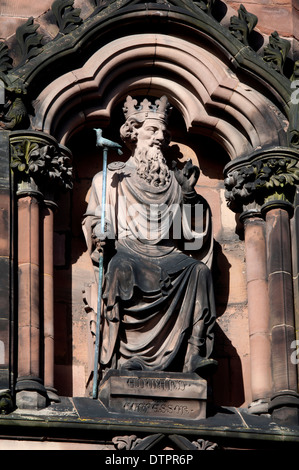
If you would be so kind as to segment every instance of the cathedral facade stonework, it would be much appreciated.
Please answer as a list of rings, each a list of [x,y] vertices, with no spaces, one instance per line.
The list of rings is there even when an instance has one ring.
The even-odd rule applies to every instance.
[[[161,0],[149,3],[135,0],[45,0],[33,5],[27,1],[5,2],[0,7],[0,137],[1,308],[0,321],[0,409],[5,431],[0,440],[0,448],[74,449],[74,438],[82,449],[116,450],[266,448],[299,442],[298,227],[299,131],[297,5],[272,1],[266,4],[183,0]],[[132,422],[123,434],[125,420]],[[16,432],[16,421],[25,430]],[[68,428],[70,422],[76,423],[71,433]],[[37,442],[46,431],[45,442]],[[28,431],[32,419],[37,425]]]

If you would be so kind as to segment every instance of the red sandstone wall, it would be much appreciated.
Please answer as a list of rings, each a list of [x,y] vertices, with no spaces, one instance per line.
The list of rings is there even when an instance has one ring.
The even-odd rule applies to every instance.
[[[250,0],[246,0],[242,2],[237,2],[233,0],[228,0],[223,2],[236,11],[232,12],[230,8],[227,13],[229,17],[237,11],[241,3],[245,6],[248,11],[257,15],[258,19],[257,28],[262,34],[269,35],[276,29],[280,35],[299,40],[299,0],[264,0],[260,1]],[[40,24],[42,29],[45,28],[45,32],[51,36],[55,34],[56,29],[55,25],[50,24],[47,14],[54,0],[40,0],[36,3],[29,0],[0,0],[0,39],[6,39],[13,35],[17,27],[32,15]],[[75,0],[74,7],[81,8],[81,14],[82,18],[86,18],[93,10],[93,4],[92,0]]]
[[[267,38],[272,32],[277,31],[281,37],[285,37],[291,41],[291,49],[289,55],[293,60],[298,60],[299,54],[299,0],[261,0],[263,1],[247,0],[241,2],[231,1],[229,0],[225,3],[237,11],[241,3],[242,3],[249,12],[255,14],[258,18],[258,23],[255,29],[265,36],[265,43],[267,43]]]
[[[43,33],[48,35],[54,37],[57,32],[56,26],[51,23],[47,14],[54,0],[41,0],[37,1],[25,0],[0,0],[0,39],[6,39],[13,35],[17,27],[32,16],[36,18],[36,22],[40,25],[41,29],[44,29]],[[86,0],[75,0],[74,6],[81,9],[81,14],[82,18],[85,18],[91,14],[93,10],[92,1]]]
[[[229,0],[225,2],[237,11],[241,3],[243,4],[248,11],[255,14],[258,18],[257,28],[263,33],[268,35],[277,30],[281,36],[299,38],[299,31],[296,27],[296,22],[298,26],[299,3],[298,0],[264,0],[260,1],[252,0],[246,0],[239,2]]]
[[[192,144],[190,138],[185,144],[184,150],[185,156],[198,160],[202,171],[197,190],[208,200],[213,212],[216,261],[214,276],[218,316],[216,334],[215,358],[219,361],[219,368],[213,379],[214,398],[216,402],[222,405],[240,406],[251,402],[249,361],[250,357],[248,331],[246,278],[242,234],[236,233],[235,215],[228,209],[225,202],[222,169],[226,162],[225,157],[218,148],[207,141]],[[88,193],[92,176],[100,169],[98,156],[91,154],[83,134],[73,145],[75,174],[75,184],[73,193],[62,198],[59,211],[56,216],[55,231],[55,382],[59,394],[84,396],[86,381],[88,374],[88,352],[87,343],[89,333],[86,314],[82,300],[82,287],[94,278],[81,229],[81,218],[86,208]],[[258,29],[267,35],[276,30],[283,36],[298,38],[298,1],[283,0],[255,2],[249,1],[242,2],[249,11],[256,14],[259,18]],[[0,0],[0,38],[5,39],[10,38],[14,33],[16,28],[30,16],[34,16],[49,37],[54,37],[58,31],[56,25],[50,22],[48,12],[53,0],[41,0],[34,2],[27,0]],[[87,17],[92,11],[92,2],[87,0],[75,0],[74,6],[82,9],[82,18]],[[240,4],[235,2],[227,2],[231,7],[238,8]]]
[[[298,60],[299,56],[299,0],[264,0],[257,2],[254,0],[245,0],[244,2],[237,2],[233,0],[228,0],[223,2],[227,8],[226,14],[220,22],[228,28],[231,16],[238,14],[237,11],[241,3],[245,6],[248,11],[258,16],[258,23],[254,31],[264,36],[259,42],[258,47],[262,48],[267,44],[269,35],[276,30],[281,36],[289,39],[291,43],[291,49],[288,56],[293,60]],[[11,56],[14,60],[16,53],[14,35],[16,29],[30,17],[34,16],[36,24],[39,24],[38,32],[43,35],[45,42],[54,38],[59,31],[54,18],[50,11],[53,0],[41,0],[38,2],[32,2],[28,0],[0,0],[0,40],[6,40],[11,50]],[[93,0],[74,0],[74,7],[81,9],[81,17],[85,20],[94,10],[94,4]]]

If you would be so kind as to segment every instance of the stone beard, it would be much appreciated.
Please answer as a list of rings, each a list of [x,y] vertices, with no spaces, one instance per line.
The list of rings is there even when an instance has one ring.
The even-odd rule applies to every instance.
[[[116,169],[107,171],[106,216],[112,228],[113,235],[104,249],[105,275],[103,291],[100,356],[101,370],[103,374],[110,369],[142,370],[151,371],[196,372],[199,368],[207,370],[214,361],[208,357],[212,354],[214,338],[213,330],[216,317],[212,279],[210,270],[213,248],[213,240],[210,209],[207,203],[194,189],[200,170],[189,161],[183,170],[169,170],[162,151],[168,143],[168,133],[166,127],[167,98],[163,97],[153,105],[145,99],[137,109],[146,109],[149,113],[134,115],[137,102],[128,96],[125,109],[129,117],[121,128],[121,137],[132,151],[131,158]],[[90,255],[96,270],[99,257],[98,246],[95,240],[96,229],[100,222],[99,218],[102,196],[103,176],[100,171],[93,179],[88,207],[83,222],[83,229]],[[184,217],[183,205],[201,206],[203,222],[199,231],[191,227],[191,222]],[[150,223],[149,215],[154,204],[161,208],[155,236],[148,237],[147,227]],[[174,224],[173,208],[177,208],[181,227],[182,239],[178,240],[170,237],[169,221]],[[181,247],[187,239],[201,241],[196,246],[196,258],[185,252]],[[137,230],[133,230],[132,215],[123,205],[124,201],[129,207],[140,207]],[[95,312],[98,307],[88,304]],[[113,248],[108,247],[112,240]]]
[[[134,156],[137,163],[136,172],[139,177],[143,179],[149,184],[155,187],[162,187],[170,182],[170,171],[167,164],[162,152],[161,149],[155,146],[151,147],[142,146],[138,145],[136,149]]]

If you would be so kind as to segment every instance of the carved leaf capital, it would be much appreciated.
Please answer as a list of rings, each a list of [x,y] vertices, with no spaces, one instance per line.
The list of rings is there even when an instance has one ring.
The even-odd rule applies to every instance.
[[[45,192],[45,188],[53,188],[53,190],[67,190],[72,188],[72,164],[70,155],[62,151],[58,145],[51,144],[39,139],[35,140],[33,136],[24,136],[24,138],[14,139],[11,140],[11,167],[16,176],[17,182],[20,184],[26,182],[29,186],[32,182],[40,192]]]
[[[235,212],[242,212],[250,207],[258,208],[265,203],[271,200],[281,200],[293,203],[296,186],[299,182],[299,169],[298,165],[299,159],[291,156],[282,155],[280,156],[278,152],[271,158],[258,159],[233,169],[227,173],[224,182],[226,191],[225,194],[228,206]]]

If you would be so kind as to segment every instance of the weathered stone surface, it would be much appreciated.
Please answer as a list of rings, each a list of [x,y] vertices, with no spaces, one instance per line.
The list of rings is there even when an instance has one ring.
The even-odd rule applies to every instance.
[[[271,374],[271,352],[270,329],[270,313],[268,291],[266,254],[265,223],[260,216],[252,215],[245,219],[244,223],[245,227],[245,243],[248,308],[249,334],[251,361],[251,382],[252,396],[254,401],[259,400],[263,402],[267,402],[271,394],[272,381]]]
[[[105,377],[99,389],[99,399],[110,412],[121,413],[128,416],[133,415],[141,417],[149,417],[192,420],[205,418],[206,414],[207,382],[195,374],[168,373],[162,372],[126,371],[110,370]]]
[[[75,266],[72,277],[71,270],[60,273],[57,277],[59,285],[59,291],[64,297],[65,304],[69,302],[67,306],[68,310],[68,320],[64,327],[71,327],[74,319],[79,322],[85,322],[85,317],[83,320],[77,300],[78,298],[80,277],[84,278],[86,271],[82,263],[82,249],[75,240],[72,247],[74,248],[72,261]],[[221,309],[227,308],[228,313],[231,304],[235,302],[243,303],[243,312],[244,323],[246,320],[246,305],[245,307],[246,295],[244,269],[245,267],[244,262],[239,255],[242,249],[235,246],[229,248],[232,252],[230,256],[228,253],[228,258],[232,266],[225,271],[231,275],[230,285],[227,283],[224,290],[231,288],[231,293],[228,306],[226,305]],[[67,365],[62,365],[59,355],[57,369],[65,367],[70,369],[72,360],[71,355],[73,353],[73,361],[76,365],[73,369],[73,373],[77,382],[82,382],[75,389],[74,393],[84,393],[84,380],[82,372],[85,368],[80,362],[84,362],[85,357],[83,357],[82,352],[83,347],[72,347],[72,341],[70,337],[64,338],[69,334],[65,332],[61,333],[58,330],[59,336],[59,340],[56,345],[56,351],[60,351],[63,347],[68,350],[68,354]],[[211,203],[215,220],[215,232],[217,239],[223,242],[222,236],[231,239],[236,236],[234,232],[235,226],[234,213],[229,218],[226,210],[223,204],[220,210],[218,196],[211,193],[207,189],[208,199]],[[227,340],[231,342],[232,346],[237,348],[236,355],[241,352],[242,359],[248,352],[248,348],[239,347],[241,342],[238,336],[238,326],[228,330],[229,334]],[[29,5],[27,1],[18,2],[12,1],[7,3],[9,8],[21,9],[22,5],[26,5],[26,14],[29,16],[36,16],[34,11],[29,10],[29,6],[33,9],[41,8],[46,2],[42,2],[38,5]],[[78,211],[77,200],[74,198],[75,202],[73,210],[74,220],[73,233],[78,237],[79,227],[78,222],[79,216]],[[70,261],[69,252],[70,239],[68,237],[63,248],[65,249],[64,254],[68,254],[68,261]],[[77,345],[80,334],[85,328],[78,328],[74,330],[80,333],[75,333],[74,339]],[[268,18],[269,9],[272,5],[272,2],[265,2],[264,10],[267,11],[267,22]],[[221,269],[225,264],[225,256],[218,259]],[[257,284],[253,285],[255,281],[252,281],[252,293],[258,292]],[[244,383],[248,384],[248,379],[247,368],[244,372]],[[65,265],[67,256],[59,263],[60,270]],[[255,11],[250,7],[257,6],[247,1],[249,11]],[[81,7],[82,1],[75,2],[76,7]],[[215,181],[210,182],[211,190],[214,189]],[[217,285],[217,291],[222,290],[222,285]],[[239,380],[234,381],[235,387],[238,387]],[[47,2],[47,8],[50,8],[52,2]],[[228,375],[233,382],[232,375],[229,374],[224,378],[227,379]],[[225,395],[226,392],[221,390],[221,384],[218,389]],[[232,324],[235,320],[232,315],[231,322]],[[59,330],[60,325],[57,321],[57,329]],[[238,240],[240,247],[242,247],[242,243]],[[59,382],[63,382],[64,378],[63,376]],[[267,25],[272,28],[273,23]],[[220,224],[220,211],[222,216]],[[91,5],[85,7],[91,9]],[[227,90],[228,95],[231,90]],[[215,162],[211,160],[213,166]],[[58,311],[57,318],[59,315],[59,308]],[[81,196],[78,198],[82,201]],[[237,318],[237,326],[238,324],[238,316]],[[7,14],[7,11],[2,12]],[[75,296],[72,295],[75,291]],[[72,348],[72,353],[69,352]],[[222,398],[218,401],[223,401]],[[280,4],[283,2],[276,2]],[[237,374],[234,375],[235,379]],[[64,235],[58,234],[64,237]],[[71,286],[71,282],[74,284]],[[128,61],[123,62],[128,63]],[[220,232],[224,229],[222,233]],[[84,160],[85,162],[85,153]]]
[[[45,407],[46,405],[46,397],[35,391],[29,391],[26,390],[18,392],[16,402],[18,408],[23,409],[41,409]]]
[[[293,13],[292,8],[292,2],[289,0],[285,2],[277,0],[267,0],[260,2],[254,2],[251,0],[245,0],[242,4],[246,5],[246,9],[258,16],[258,22],[257,29],[265,34],[271,34],[274,30],[278,30],[282,36],[290,36],[294,35],[298,40],[299,38],[297,31],[290,20]],[[232,6],[234,9],[238,9],[242,3],[228,0],[227,4]],[[295,13],[293,18],[296,18]]]

